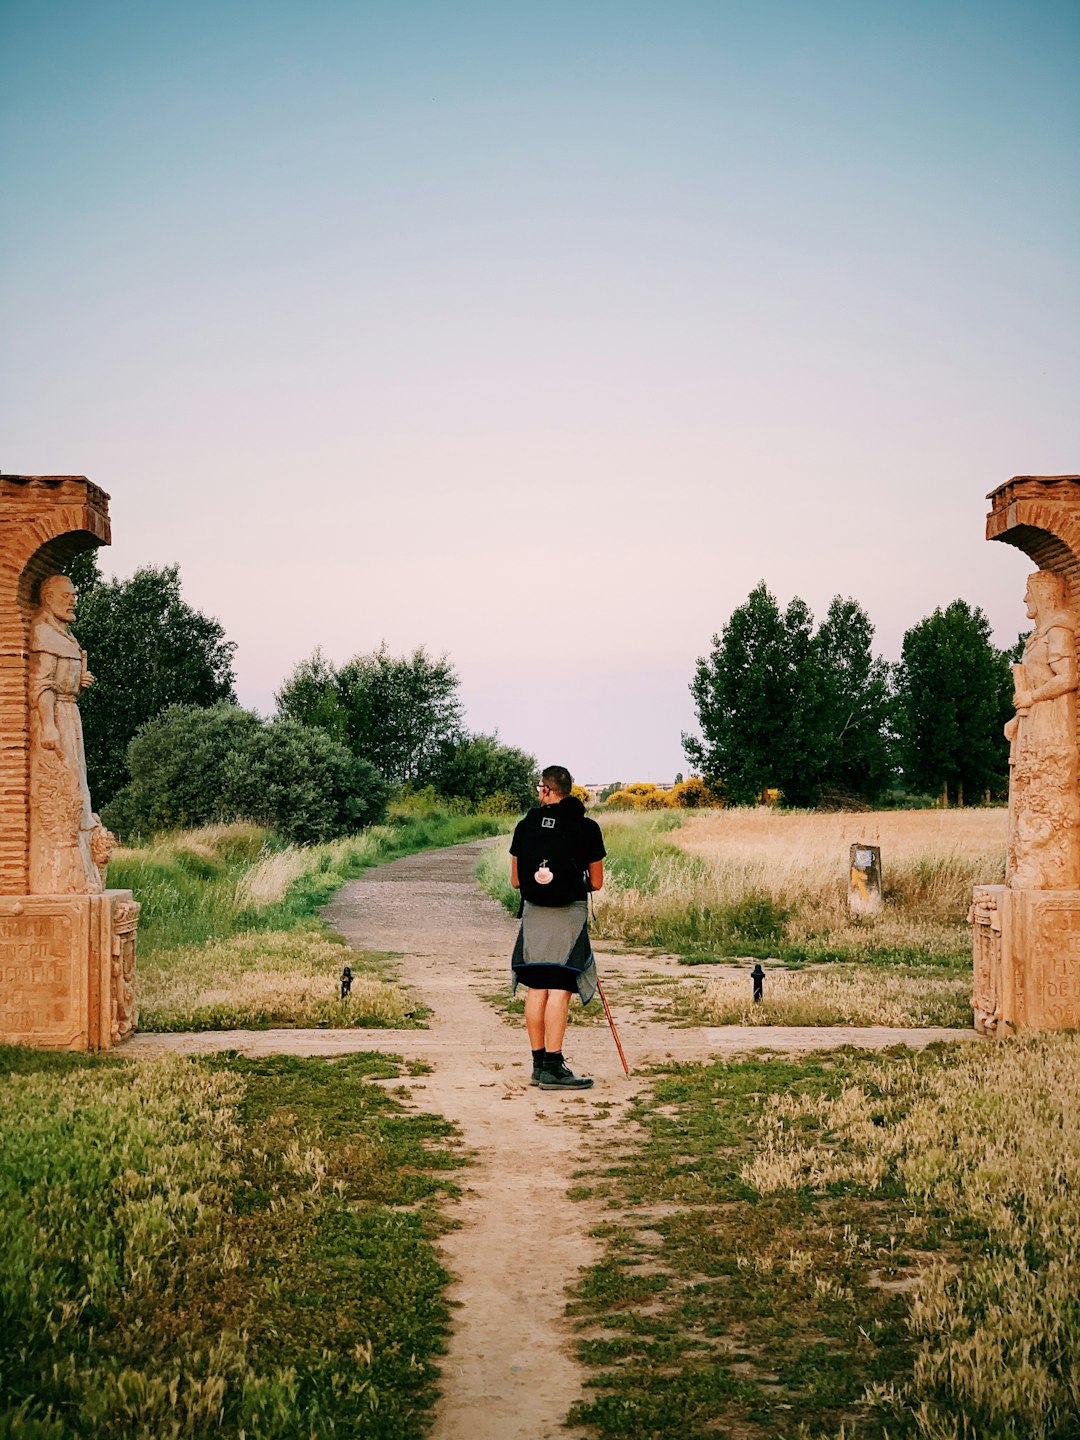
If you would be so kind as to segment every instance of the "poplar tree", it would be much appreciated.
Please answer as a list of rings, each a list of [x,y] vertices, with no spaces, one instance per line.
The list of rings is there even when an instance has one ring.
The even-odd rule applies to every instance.
[[[936,794],[963,805],[965,798],[981,798],[985,790],[1002,790],[1008,778],[1008,747],[1001,731],[1012,712],[1012,683],[1008,654],[992,645],[989,621],[982,610],[958,599],[918,623],[905,633],[896,678],[895,716],[903,775],[910,788]]]
[[[836,596],[817,632],[808,605],[798,596],[782,612],[763,581],[731,616],[721,633],[713,637],[711,654],[698,660],[692,688],[702,737],[683,736],[686,757],[713,783],[718,783],[730,803],[753,803],[775,787],[789,806],[875,799],[891,776],[888,666],[872,653],[873,626],[858,602]]]
[[[804,602],[796,597],[783,613],[763,580],[732,614],[721,632],[713,635],[710,655],[698,659],[690,687],[702,736],[682,735],[686,757],[707,779],[719,783],[728,802],[735,804],[756,803],[770,787],[801,791],[800,771],[803,746],[804,717],[799,713],[799,695],[810,649],[812,617]]]

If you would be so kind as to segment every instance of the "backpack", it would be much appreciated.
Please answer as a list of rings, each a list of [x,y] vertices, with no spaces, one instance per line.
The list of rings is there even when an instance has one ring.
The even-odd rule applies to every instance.
[[[584,837],[581,822],[583,815],[549,813],[556,807],[538,807],[529,812],[522,823],[518,861],[518,876],[522,901],[549,907],[563,906],[585,899],[589,892],[588,865],[582,858]],[[547,884],[537,881],[536,872],[545,866],[552,876]]]

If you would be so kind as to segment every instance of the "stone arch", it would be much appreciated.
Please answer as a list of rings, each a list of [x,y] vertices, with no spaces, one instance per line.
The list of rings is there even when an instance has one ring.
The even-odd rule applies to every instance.
[[[111,542],[107,495],[82,476],[0,476],[0,737],[0,894],[18,895],[27,893],[30,828],[28,690],[28,626],[42,580],[61,571],[75,555],[87,549]]]
[[[993,506],[987,518],[987,538],[999,540],[1017,548],[1027,555],[1039,569],[1054,571],[1062,575],[1066,583],[1066,598],[1069,609],[1080,621],[1080,475],[1016,476],[987,496]],[[1080,739],[1080,718],[1078,714],[1078,743]]]

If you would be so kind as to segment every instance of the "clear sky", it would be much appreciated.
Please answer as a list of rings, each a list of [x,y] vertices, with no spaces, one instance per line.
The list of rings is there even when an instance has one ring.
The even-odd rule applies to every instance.
[[[1080,6],[1075,1],[621,0],[611,3],[316,0],[0,0],[2,143],[0,464],[7,471],[86,474],[111,494],[115,543],[102,569],[127,576],[140,564],[179,561],[186,593],[236,640],[239,698],[266,713],[284,676],[319,643],[334,661],[379,645],[451,654],[471,723],[592,780],[668,779],[684,768],[679,733],[694,724],[687,684],[712,635],[763,577],[782,603],[799,593],[821,617],[835,592],[863,603],[891,660],[907,627],[957,596],[984,607],[1002,644],[1023,628],[1023,555],[983,540],[985,493],[1016,473],[1080,472]]]

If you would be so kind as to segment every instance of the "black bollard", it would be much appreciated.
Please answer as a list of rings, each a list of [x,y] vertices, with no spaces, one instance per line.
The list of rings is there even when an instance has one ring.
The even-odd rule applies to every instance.
[[[763,982],[765,973],[759,961],[751,972],[751,976],[753,983],[753,1001],[755,1004],[763,1001]]]
[[[350,966],[346,965],[342,970],[340,997],[343,1000],[350,995],[353,976]]]

